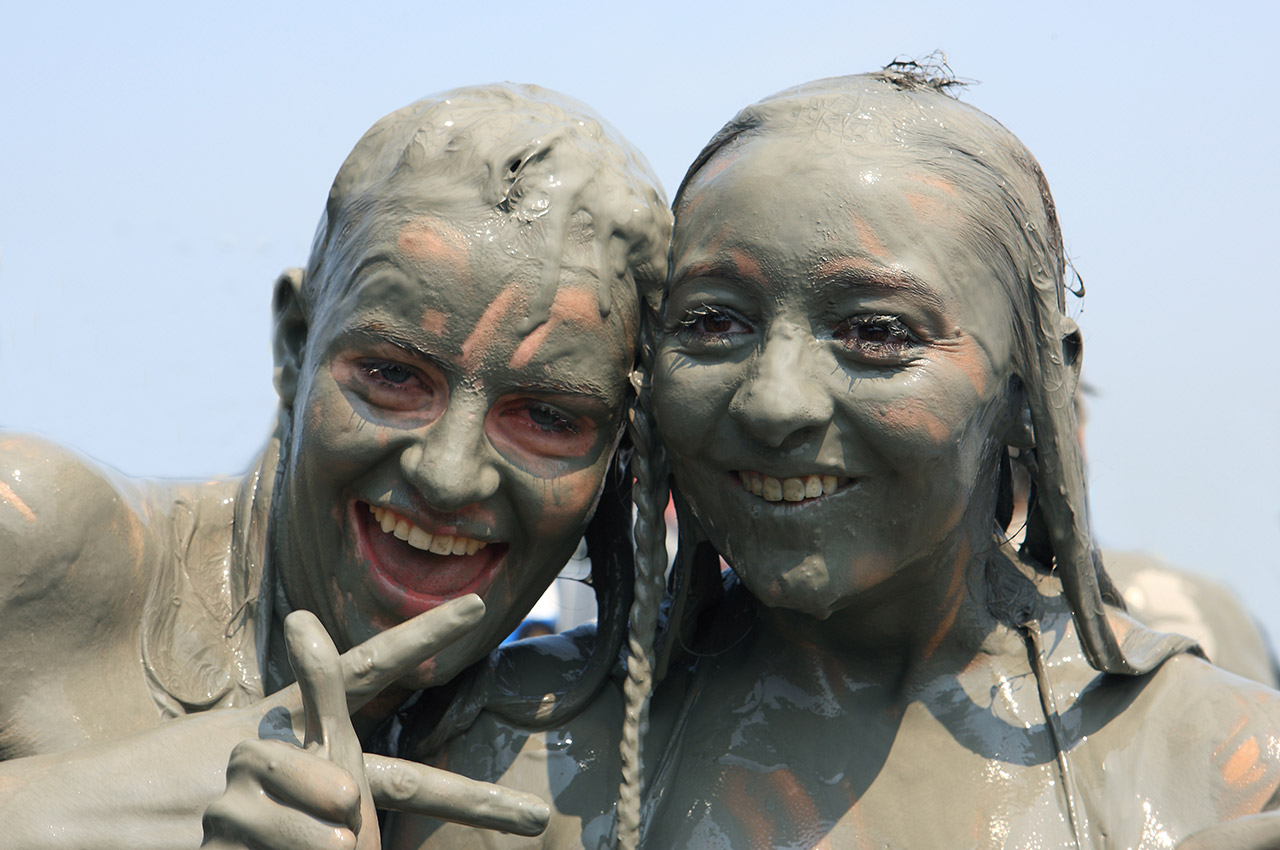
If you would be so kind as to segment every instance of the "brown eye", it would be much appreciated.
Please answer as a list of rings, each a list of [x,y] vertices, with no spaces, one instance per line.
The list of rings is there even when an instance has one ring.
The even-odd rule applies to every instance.
[[[716,334],[724,334],[733,331],[734,321],[726,315],[721,313],[716,313],[711,315],[702,317],[700,321],[700,330],[705,333]]]
[[[864,325],[855,328],[854,331],[860,341],[872,343],[882,343],[888,341],[891,337],[891,332],[885,325]]]
[[[833,337],[844,343],[847,348],[870,359],[885,360],[897,358],[918,344],[917,338],[898,318],[890,316],[855,316],[841,322],[834,330]]]
[[[712,307],[701,307],[690,311],[680,318],[678,323],[680,335],[692,343],[707,345],[731,342],[733,338],[751,332],[749,324],[734,314],[725,310]]]

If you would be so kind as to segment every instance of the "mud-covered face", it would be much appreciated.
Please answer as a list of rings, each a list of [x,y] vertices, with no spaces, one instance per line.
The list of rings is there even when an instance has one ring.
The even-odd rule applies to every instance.
[[[997,437],[1011,417],[1010,373],[1012,311],[996,276],[969,235],[971,215],[962,191],[902,154],[859,155],[810,142],[764,136],[714,158],[688,188],[676,213],[672,281],[667,294],[654,386],[655,411],[681,489],[711,539],[756,596],[768,604],[826,616],[886,581],[931,581],[931,566],[963,556],[964,546],[981,545],[991,531]]]
[[[602,319],[589,247],[566,254],[550,320],[526,335],[517,331],[537,290],[542,264],[534,259],[518,260],[480,239],[473,244],[448,221],[425,215],[403,224],[386,224],[348,264],[347,280],[314,309],[298,381],[275,533],[276,558],[290,604],[316,611],[342,648],[452,598],[474,591],[488,608],[481,625],[421,669],[417,687],[442,683],[495,646],[525,614],[573,552],[598,498],[617,441],[633,352],[636,300],[617,284],[611,315]]]

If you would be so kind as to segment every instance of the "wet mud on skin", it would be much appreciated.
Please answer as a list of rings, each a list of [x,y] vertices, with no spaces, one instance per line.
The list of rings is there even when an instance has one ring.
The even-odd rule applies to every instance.
[[[221,789],[231,747],[281,723],[259,699],[293,680],[279,623],[293,607],[313,610],[342,652],[421,611],[476,590],[486,597],[478,626],[399,680],[399,688],[365,710],[356,727],[369,732],[416,686],[443,684],[484,656],[523,616],[576,547],[601,494],[622,429],[642,300],[655,304],[666,269],[671,215],[646,162],[585,106],[543,88],[509,85],[456,90],[412,105],[380,121],[357,145],[335,179],[307,268],[284,272],[274,292],[279,428],[252,471],[241,479],[186,483],[130,480],[39,439],[13,435],[0,439],[0,547],[6,554],[0,581],[0,741],[0,770],[0,820],[20,831],[56,822],[73,845],[81,834],[177,846],[198,843],[202,809]],[[160,721],[213,709],[204,725]],[[144,732],[133,747],[106,742]]]
[[[1280,694],[1208,666],[1186,638],[1151,632],[1102,599],[1107,584],[1095,565],[1071,398],[1080,365],[1079,333],[1065,312],[1061,242],[1046,184],[1028,151],[992,118],[931,90],[862,76],[814,82],[749,107],[709,145],[677,196],[671,282],[665,298],[653,379],[653,404],[680,494],[680,517],[727,559],[739,583],[679,624],[668,676],[656,686],[644,743],[640,846],[761,848],[904,847],[1171,848],[1198,829],[1273,807],[1280,784]],[[473,840],[455,827],[401,822],[392,847],[594,847],[611,840],[619,760],[609,747],[624,719],[621,694],[613,690],[562,731],[533,734],[485,717],[446,755],[451,768],[551,796],[557,813],[541,841]],[[1041,493],[1023,553],[1002,542],[1000,459],[1010,446],[1021,447]],[[515,650],[509,687],[537,690],[562,674],[560,642]]]
[[[458,561],[454,585],[485,592],[491,605],[481,628],[446,652],[418,684],[447,679],[507,634],[575,547],[601,489],[620,430],[640,297],[651,297],[665,265],[666,220],[648,167],[595,117],[577,121],[582,106],[534,87],[458,91],[407,107],[376,125],[357,146],[337,176],[303,285],[293,295],[307,335],[295,343],[299,402],[283,466],[295,481],[274,542],[281,563],[309,565],[304,574],[279,576],[289,596],[322,613],[341,649],[433,602],[429,586],[404,580],[439,559]],[[452,542],[462,555],[415,550]],[[319,590],[329,576],[337,585],[327,598]]]

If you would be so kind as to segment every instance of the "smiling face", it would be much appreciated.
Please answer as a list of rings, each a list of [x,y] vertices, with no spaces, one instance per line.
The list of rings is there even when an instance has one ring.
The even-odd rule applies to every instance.
[[[565,253],[549,320],[526,335],[518,330],[539,287],[544,264],[533,258],[519,259],[474,236],[483,225],[425,214],[383,222],[344,257],[338,286],[330,287],[312,312],[292,406],[292,426],[273,531],[276,562],[290,604],[317,612],[341,649],[462,593],[479,593],[488,607],[482,624],[421,668],[416,686],[442,683],[495,646],[522,617],[573,552],[598,498],[620,431],[637,314],[635,291],[610,275],[598,280],[589,243]],[[598,287],[612,285],[612,311],[602,319]]]
[[[1011,390],[1012,311],[994,270],[970,235],[970,212],[961,191],[900,151],[871,146],[871,154],[814,140],[763,134],[721,152],[688,185],[676,213],[672,280],[667,297],[654,384],[654,408],[681,489],[710,539],[764,603],[825,617],[873,588],[937,580],[937,566],[957,563],[991,535],[997,450],[1018,402]]]

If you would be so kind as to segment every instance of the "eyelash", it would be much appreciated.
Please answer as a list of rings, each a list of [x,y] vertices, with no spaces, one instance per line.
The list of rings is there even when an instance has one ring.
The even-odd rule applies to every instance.
[[[415,370],[403,364],[390,361],[372,360],[361,363],[361,369],[368,379],[393,391],[405,391],[412,388],[412,382],[419,377]],[[404,381],[393,381],[386,377],[385,373],[392,370],[397,370],[404,373]]]
[[[868,360],[886,362],[901,359],[922,342],[897,315],[865,314],[848,317],[838,323],[832,333],[832,337],[843,344],[847,350]],[[751,324],[728,309],[718,307],[702,306],[687,311],[677,322],[677,333],[691,343],[707,347],[733,345],[733,337],[751,332]],[[730,328],[720,331],[708,331],[704,325],[710,319],[718,319],[730,323]],[[869,329],[877,329],[884,339],[860,339],[860,334]],[[731,328],[734,323],[741,325],[740,329]]]
[[[531,404],[527,409],[530,415],[529,420],[538,430],[549,433],[564,433],[579,434],[580,430],[573,420],[548,405],[540,404]],[[536,413],[551,417],[554,421],[550,423],[543,423],[536,420]]]
[[[749,328],[749,323],[730,311],[724,309],[707,306],[702,306],[688,311],[677,321],[678,334],[695,337],[701,342],[714,344],[727,342],[729,337],[738,335],[747,331],[732,332],[728,331],[709,331],[699,325],[708,319],[715,318],[722,318],[731,322],[735,322]]]
[[[872,357],[883,357],[887,355],[895,355],[920,344],[919,340],[898,317],[889,315],[861,315],[847,318],[838,325],[833,333],[834,337],[844,343],[847,347]],[[895,341],[881,340],[859,340],[852,335],[867,328],[883,328],[888,336],[896,339]]]

